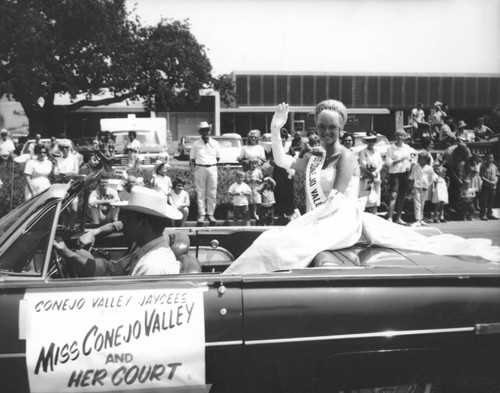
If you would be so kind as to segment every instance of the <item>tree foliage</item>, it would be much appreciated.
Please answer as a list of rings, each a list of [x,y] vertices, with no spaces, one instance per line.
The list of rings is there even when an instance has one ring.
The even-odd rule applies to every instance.
[[[30,132],[46,134],[50,121],[58,111],[78,109],[83,106],[96,106],[131,99],[144,98],[149,110],[170,110],[181,107],[185,108],[198,102],[200,88],[213,86],[215,80],[211,75],[212,67],[203,47],[190,32],[189,22],[163,19],[155,26],[143,26],[139,18],[125,9],[125,0],[0,0],[0,13],[3,21],[0,25],[0,94],[7,93],[21,103],[30,121]],[[73,101],[69,105],[61,106],[53,105],[56,94],[69,94]],[[96,96],[103,91],[110,93],[109,98],[101,99]]]

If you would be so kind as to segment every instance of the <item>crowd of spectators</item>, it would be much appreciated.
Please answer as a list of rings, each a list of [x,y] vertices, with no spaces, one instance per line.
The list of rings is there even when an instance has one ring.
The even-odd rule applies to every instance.
[[[410,114],[410,135],[403,129],[398,129],[384,157],[376,148],[377,136],[376,131],[368,131],[364,137],[366,148],[354,150],[355,136],[349,132],[342,132],[341,143],[345,148],[354,152],[359,158],[360,177],[359,196],[366,198],[366,211],[379,215],[379,207],[384,204],[387,210],[386,218],[402,225],[410,225],[401,218],[409,216],[405,208],[408,197],[408,190],[412,190],[414,226],[421,226],[431,222],[446,222],[449,218],[471,220],[477,210],[482,220],[499,219],[492,213],[499,173],[492,154],[482,157],[472,154],[465,142],[472,137],[466,130],[467,124],[461,120],[457,122],[446,114],[447,107],[437,100],[427,117],[422,104],[417,104]],[[266,151],[260,143],[261,134],[258,129],[249,130],[244,146],[238,158],[242,168],[234,173],[234,181],[226,191],[231,198],[233,224],[250,225],[251,219],[261,225],[285,224],[301,214],[295,203],[294,170],[282,168],[274,164],[272,150]],[[41,136],[37,134],[24,169],[26,182],[25,193],[26,201],[48,188],[53,181],[65,181],[80,174],[80,166],[71,149],[71,140],[52,137],[49,143],[40,143]],[[195,141],[189,155],[190,167],[193,174],[198,215],[197,224],[215,225],[217,221],[214,216],[217,201],[218,163],[221,151],[216,140],[211,137],[211,125],[202,121],[198,127],[200,138]],[[169,161],[158,161],[153,170],[149,186],[167,196],[168,202],[182,212],[182,219],[175,222],[175,226],[185,226],[190,210],[190,197],[185,188],[187,178],[169,178]],[[90,196],[88,205],[92,223],[98,225],[118,220],[118,210],[112,204],[120,200],[120,195],[110,184],[110,176],[104,175]],[[88,161],[88,166],[93,170],[111,173],[116,148],[112,133],[99,131],[94,141],[93,153]],[[282,143],[287,154],[301,158],[320,144],[319,135],[312,129],[305,135],[297,130],[292,138],[287,129],[281,128]],[[141,144],[132,130],[124,152],[127,157],[127,169],[138,170]],[[0,134],[0,162],[7,162],[15,156],[16,147],[5,129]],[[480,117],[473,132],[474,140],[487,140],[494,134],[484,123],[484,118]],[[77,199],[68,210],[66,225],[71,228],[76,222]],[[144,185],[142,178],[127,177],[126,170],[123,179],[130,185]],[[445,151],[436,157],[431,154],[435,145]],[[387,185],[385,195],[382,191],[384,181]]]

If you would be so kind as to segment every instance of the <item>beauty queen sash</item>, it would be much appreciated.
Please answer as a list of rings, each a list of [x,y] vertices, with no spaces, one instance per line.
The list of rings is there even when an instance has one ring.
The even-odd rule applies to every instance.
[[[309,206],[313,209],[321,205],[325,202],[327,198],[321,188],[320,181],[320,173],[326,159],[326,155],[318,156],[312,155],[308,162],[306,169],[306,194],[309,202]]]

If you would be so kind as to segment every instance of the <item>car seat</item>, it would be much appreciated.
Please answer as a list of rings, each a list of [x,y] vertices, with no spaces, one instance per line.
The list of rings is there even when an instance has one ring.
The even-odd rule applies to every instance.
[[[170,246],[173,252],[177,259],[181,264],[180,273],[200,273],[202,270],[201,265],[197,258],[193,256],[188,254],[190,247],[190,239],[188,235],[184,233],[169,233],[170,242]]]

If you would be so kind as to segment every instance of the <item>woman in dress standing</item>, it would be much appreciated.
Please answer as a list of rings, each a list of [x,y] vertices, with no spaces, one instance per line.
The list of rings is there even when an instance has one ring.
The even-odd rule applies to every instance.
[[[53,164],[48,158],[47,148],[42,144],[37,144],[34,148],[34,152],[35,158],[28,160],[25,167],[24,172],[26,180],[25,195],[25,200],[28,200],[50,187],[51,183],[48,176],[52,173],[53,168]]]

